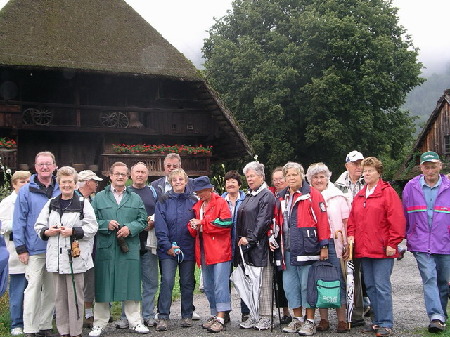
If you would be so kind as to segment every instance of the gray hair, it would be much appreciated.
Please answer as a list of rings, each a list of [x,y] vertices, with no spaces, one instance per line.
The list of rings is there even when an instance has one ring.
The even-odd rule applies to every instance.
[[[318,162],[320,163],[316,163],[312,164],[309,166],[306,174],[308,182],[311,183],[312,177],[317,174],[322,173],[324,173],[326,177],[327,177],[329,181],[332,174],[332,173],[328,168],[323,162]]]
[[[87,181],[78,181],[78,188],[80,188],[84,187]]]
[[[304,171],[304,169],[302,165],[298,163],[294,162],[287,162],[283,167],[283,175],[286,176],[287,172],[289,169],[293,169],[296,170],[301,176],[303,180],[305,176]]]
[[[265,180],[264,165],[256,161],[249,162],[251,163],[246,164],[243,170],[244,176],[249,170],[253,170],[257,173],[256,174],[260,176]]]
[[[164,165],[167,159],[178,159],[181,167],[181,158],[179,154],[177,153],[170,153],[168,154],[167,154],[164,160]]]
[[[72,167],[68,166],[64,166],[60,168],[59,168],[56,174],[56,180],[59,185],[60,183],[60,179],[63,177],[73,177],[75,184],[76,184],[78,180],[78,176],[77,171]]]

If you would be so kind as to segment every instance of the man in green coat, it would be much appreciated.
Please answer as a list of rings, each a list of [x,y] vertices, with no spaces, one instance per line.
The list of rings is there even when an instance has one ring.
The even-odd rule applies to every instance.
[[[115,162],[110,169],[110,176],[111,184],[96,195],[92,203],[98,222],[99,227],[96,244],[95,271],[95,297],[96,301],[94,309],[94,327],[88,336],[93,337],[100,336],[108,322],[110,315],[109,302],[124,301],[124,309],[131,330],[140,333],[149,333],[148,328],[143,324],[140,306],[141,297],[140,248],[139,234],[147,225],[147,215],[141,197],[125,187],[129,174],[128,166],[121,162]]]

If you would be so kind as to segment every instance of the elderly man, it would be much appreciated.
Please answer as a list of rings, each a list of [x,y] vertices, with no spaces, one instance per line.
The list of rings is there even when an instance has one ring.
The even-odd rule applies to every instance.
[[[146,185],[149,173],[147,166],[143,162],[139,162],[131,167],[131,173],[132,185],[128,189],[139,195],[144,203],[147,214],[147,227],[139,234],[141,246],[140,254],[141,258],[142,290],[142,315],[144,320],[144,324],[152,327],[155,323],[154,317],[155,297],[158,287],[158,270],[157,245],[154,227],[154,220],[155,206],[157,198],[155,189],[151,186]],[[122,316],[120,320],[116,322],[116,328],[123,329],[128,328],[129,324],[126,318],[123,309]]]
[[[24,295],[24,311],[23,316],[25,337],[41,337],[57,336],[53,333],[52,326],[53,312],[55,304],[55,299],[53,279],[53,274],[46,271],[46,248],[47,242],[40,239],[34,230],[34,226],[42,208],[49,199],[60,194],[60,190],[53,173],[57,168],[54,155],[50,152],[39,152],[35,158],[35,166],[36,174],[32,175],[29,183],[20,189],[14,208],[13,239],[20,262],[25,264],[25,276],[28,282]]]
[[[95,296],[95,269],[91,268],[85,272],[84,277],[84,288],[85,310],[85,320],[83,326],[86,328],[93,328],[93,304]],[[92,195],[97,191],[98,183],[104,179],[97,176],[93,171],[89,170],[83,170],[78,173],[78,191],[83,197],[91,202]],[[94,238],[92,238],[92,247],[94,250]]]
[[[351,203],[356,194],[364,187],[364,180],[362,177],[362,170],[361,163],[364,157],[359,151],[352,151],[347,154],[345,163],[346,171],[339,176],[334,185],[342,191],[349,201]],[[361,263],[360,259],[354,259],[355,268],[354,277],[355,286],[354,290],[355,298],[355,306],[353,312],[351,326],[361,326],[365,324],[364,317],[364,302],[362,284],[361,267]],[[320,332],[321,327],[317,328]],[[369,301],[367,297],[367,302]]]
[[[94,309],[94,326],[88,336],[95,337],[100,336],[108,322],[110,315],[109,302],[118,301],[124,301],[124,310],[131,329],[138,333],[149,333],[148,328],[143,324],[140,307],[141,291],[140,258],[139,254],[140,246],[139,233],[147,227],[147,215],[141,197],[125,187],[129,174],[128,167],[123,162],[115,162],[110,169],[110,176],[111,184],[96,195],[92,203],[98,222],[99,227],[97,236],[95,274],[95,297],[96,301]]]
[[[446,310],[449,296],[450,266],[450,233],[449,229],[450,219],[450,180],[444,175],[440,174],[442,163],[437,152],[424,152],[420,158],[420,167],[422,174],[410,180],[403,190],[403,203],[407,224],[407,248],[415,256],[422,279],[426,311],[430,320],[428,331],[432,333],[437,333],[445,330],[445,323],[448,316]]]

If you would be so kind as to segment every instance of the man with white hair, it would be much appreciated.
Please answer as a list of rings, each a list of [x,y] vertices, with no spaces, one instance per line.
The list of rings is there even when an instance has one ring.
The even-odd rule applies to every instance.
[[[93,304],[95,297],[95,267],[86,271],[84,277],[84,288],[85,310],[85,318],[83,326],[86,328],[92,328],[93,326],[94,315],[93,314]],[[99,181],[102,181],[103,179],[97,176],[93,171],[89,170],[83,170],[78,173],[78,192],[86,199],[90,201],[92,196],[97,190]],[[94,249],[94,238],[92,238],[92,249]]]
[[[354,150],[347,154],[345,162],[346,171],[342,173],[335,183],[335,186],[341,190],[348,199],[351,202],[355,196],[364,186],[364,180],[362,176],[362,170],[361,163],[364,158],[362,153]],[[361,264],[360,259],[354,259],[354,264],[355,268],[354,275],[354,294],[355,304],[352,317],[351,327],[362,326],[365,324],[364,317],[364,301],[362,285]]]

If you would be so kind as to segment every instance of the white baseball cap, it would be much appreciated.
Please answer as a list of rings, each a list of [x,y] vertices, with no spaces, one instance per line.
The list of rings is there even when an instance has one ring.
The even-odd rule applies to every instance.
[[[346,157],[346,162],[354,162],[358,160],[363,160],[364,158],[364,156],[359,152],[355,150],[350,152],[349,152]]]

